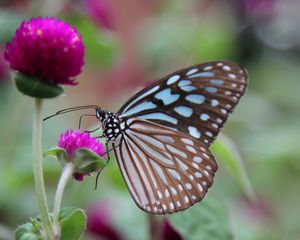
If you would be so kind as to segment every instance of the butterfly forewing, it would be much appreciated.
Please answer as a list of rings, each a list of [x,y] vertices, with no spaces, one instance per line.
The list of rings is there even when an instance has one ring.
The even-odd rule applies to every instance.
[[[115,151],[121,171],[132,196],[139,207],[148,212],[159,214],[171,213],[183,210],[200,201],[205,195],[212,183],[214,175],[217,169],[216,162],[205,144],[196,140],[192,137],[179,131],[175,131],[169,128],[150,121],[136,118],[126,120],[127,128],[119,138],[119,147],[114,147]]]
[[[247,84],[248,78],[246,70],[238,64],[226,61],[220,61],[201,64],[180,70],[161,79],[136,94],[119,110],[118,115],[125,118],[131,118],[136,117],[154,122],[188,134],[195,139],[202,141],[205,145],[209,146],[215,138],[223,125],[227,119],[228,115],[234,108],[245,91]]]

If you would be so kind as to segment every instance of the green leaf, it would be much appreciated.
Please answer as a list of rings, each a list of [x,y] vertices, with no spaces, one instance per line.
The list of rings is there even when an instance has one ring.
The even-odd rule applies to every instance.
[[[223,135],[220,135],[220,136],[214,143],[211,149],[215,156],[224,163],[224,165],[227,169],[230,174],[238,181],[242,189],[247,196],[248,197],[252,199],[255,199],[255,194],[243,164],[243,161],[234,143],[228,138]]]
[[[63,88],[55,84],[52,84],[46,81],[44,81],[34,76],[27,75],[19,72],[16,72],[14,76],[15,82],[17,87],[19,91],[26,95],[37,98],[53,98],[63,93]]]
[[[232,239],[232,235],[229,226],[229,218],[227,217],[223,208],[218,202],[210,197],[209,197],[199,203],[184,211],[175,214],[170,216],[169,218],[172,224],[179,233],[187,240],[221,240],[219,239],[226,240]]]
[[[72,160],[75,166],[75,172],[81,174],[85,174],[98,171],[106,166],[106,160],[90,150],[85,148],[80,148],[82,149],[79,149],[75,152]]]
[[[66,150],[62,148],[57,147],[48,150],[43,153],[43,157],[45,158],[50,156],[56,158],[59,162],[62,167],[68,162],[69,162],[68,154],[67,154]]]
[[[39,230],[41,230],[41,225],[39,224],[27,223],[20,226],[16,229],[15,235],[15,239],[18,240],[40,240],[42,239],[39,233]]]
[[[78,208],[72,207],[69,207],[61,209],[59,217],[59,221],[61,228],[61,233],[60,240],[75,240],[80,239],[85,229],[86,225],[86,216],[83,210]]]

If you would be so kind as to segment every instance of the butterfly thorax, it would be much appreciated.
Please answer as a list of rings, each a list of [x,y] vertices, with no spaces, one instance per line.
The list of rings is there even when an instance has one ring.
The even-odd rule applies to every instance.
[[[96,116],[99,120],[102,126],[103,132],[103,136],[106,138],[107,142],[111,142],[115,140],[122,132],[123,129],[121,127],[122,124],[120,118],[115,114],[111,112],[104,110],[100,109],[96,109]]]

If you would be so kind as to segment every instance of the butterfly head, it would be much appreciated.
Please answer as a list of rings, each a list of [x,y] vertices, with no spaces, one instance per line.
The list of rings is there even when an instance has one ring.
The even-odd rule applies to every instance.
[[[100,108],[96,108],[96,116],[97,118],[101,123],[105,121],[104,120],[108,117],[108,113],[107,111]]]

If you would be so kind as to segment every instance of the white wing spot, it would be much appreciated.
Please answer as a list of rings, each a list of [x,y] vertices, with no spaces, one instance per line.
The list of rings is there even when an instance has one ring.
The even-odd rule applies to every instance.
[[[194,178],[194,176],[190,174],[189,177],[192,182]]]
[[[229,76],[228,77],[232,79],[236,79],[236,75],[231,73],[227,75]]]
[[[197,199],[195,195],[192,195],[192,199],[195,200]]]
[[[211,166],[207,165],[205,168],[208,170],[211,170],[212,169]]]
[[[222,108],[221,111],[223,114],[227,114],[227,110]]]
[[[167,189],[165,189],[165,196],[168,197],[170,196],[169,190]]]
[[[163,197],[161,192],[159,191],[157,191],[157,192],[159,199],[162,199]]]
[[[171,188],[173,195],[177,196],[175,195],[177,195],[177,190],[175,188],[171,187]]]
[[[203,156],[208,159],[209,159],[209,156],[205,153],[203,153]]]
[[[229,109],[233,106],[229,104],[225,104],[227,105],[225,107]]]
[[[192,189],[192,185],[190,183],[186,183],[185,186],[188,190]]]
[[[189,199],[187,195],[184,197],[185,202],[188,203],[189,201]]]
[[[209,115],[205,113],[203,113],[200,115],[200,119],[203,121],[207,121],[209,119]]]
[[[206,71],[213,69],[214,68],[210,65],[207,66],[202,69]]]
[[[186,74],[187,76],[193,74],[197,72],[199,70],[197,68],[193,68],[189,70]]]
[[[180,201],[178,201],[176,202],[178,207],[182,206],[181,205]]]
[[[172,201],[170,204],[170,209],[173,210],[174,209],[174,205]]]
[[[183,188],[181,184],[178,184],[178,189],[181,191],[183,191]]]
[[[224,65],[223,68],[225,71],[230,71],[231,69],[231,67],[227,65]]]
[[[223,64],[224,63],[220,62],[218,63],[217,64],[218,68],[219,67],[223,66]]]
[[[174,83],[180,79],[180,76],[179,75],[175,75],[171,77],[167,80],[167,85],[170,85]]]
[[[218,118],[216,119],[217,123],[221,124],[223,122],[222,119]]]
[[[213,134],[211,132],[207,131],[204,133],[209,137],[213,137]]]
[[[233,93],[230,91],[225,91],[225,95],[231,95]]]
[[[198,129],[192,126],[189,126],[188,129],[189,133],[191,136],[199,139],[201,136],[201,134],[198,130]]]
[[[203,159],[201,157],[197,156],[196,156],[192,159],[197,163],[201,163]]]
[[[192,165],[194,168],[199,169],[199,166],[195,163],[193,161]]]
[[[196,178],[201,178],[202,176],[203,175],[199,172],[195,172],[194,174]]]
[[[203,188],[201,184],[199,183],[197,183],[197,186],[200,192],[204,191],[203,190]]]
[[[192,140],[185,138],[181,138],[181,141],[186,144],[193,145],[194,144]]]
[[[211,106],[214,107],[218,106],[219,105],[219,101],[215,99],[212,99],[211,102]]]
[[[215,123],[212,123],[212,127],[218,129],[219,126]]]
[[[196,154],[196,149],[193,147],[188,145],[187,147],[186,145],[186,149],[191,152]]]
[[[206,170],[204,170],[204,174],[207,176],[209,176],[209,172]]]
[[[206,181],[202,181],[202,183],[205,187],[207,184],[207,182]]]
[[[167,207],[164,203],[162,206],[164,210],[167,210]]]

